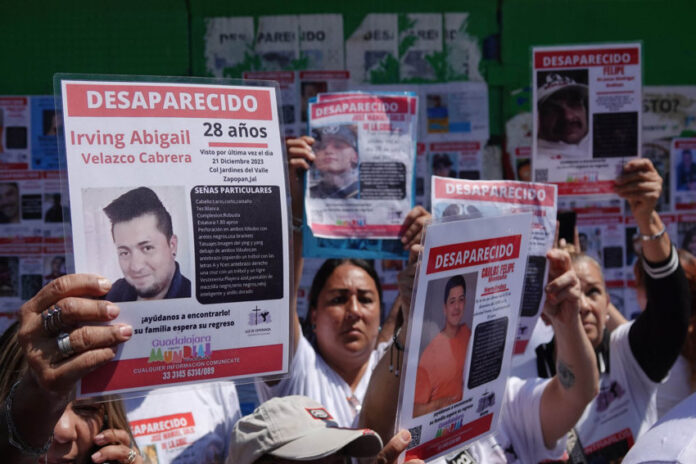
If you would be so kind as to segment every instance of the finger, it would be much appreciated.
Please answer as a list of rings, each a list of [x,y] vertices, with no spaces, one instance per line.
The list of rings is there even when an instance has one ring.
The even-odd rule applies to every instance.
[[[129,434],[125,430],[121,429],[107,429],[99,433],[94,439],[94,443],[101,446],[109,444],[124,445],[130,448],[131,442]]]
[[[559,304],[563,303],[567,301],[575,301],[579,300],[580,296],[579,290],[576,285],[571,285],[551,295],[546,296],[551,299],[553,304]]]
[[[73,389],[77,381],[97,368],[112,360],[116,354],[116,347],[107,347],[93,350],[75,355],[49,368],[34,369],[36,378],[40,385],[48,391],[57,392],[68,392]],[[34,364],[33,359],[29,359],[30,364]]]
[[[402,243],[405,245],[404,248],[407,249],[416,243],[420,243],[422,235],[423,230],[430,218],[429,216],[422,216],[412,223],[404,233],[401,239]]]
[[[619,176],[615,180],[615,184],[622,185],[631,182],[648,179],[655,179],[661,176],[654,170],[639,169],[641,170],[625,171]]]
[[[288,148],[288,153],[291,159],[299,157],[308,159],[310,161],[314,161],[315,157],[314,153],[310,147],[306,145],[302,146]]]
[[[622,174],[639,170],[655,170],[654,166],[650,160],[646,158],[637,158],[629,161],[624,165],[622,170]]]
[[[86,326],[73,330],[69,335],[70,344],[73,350],[77,353],[83,353],[95,349],[113,346],[126,341],[131,338],[133,331],[131,325],[121,324],[110,326]]]
[[[61,309],[60,318],[65,326],[70,326],[85,322],[106,322],[114,319],[119,315],[120,311],[119,307],[109,301],[101,300],[93,300],[84,298],[68,297],[57,302],[56,305]]]
[[[423,207],[419,205],[411,209],[403,221],[402,226],[399,232],[399,235],[403,235],[411,226],[418,218],[424,215],[430,215]]]
[[[411,433],[407,430],[403,429],[393,436],[380,452],[377,457],[375,462],[381,464],[389,464],[396,463],[399,456],[407,447],[411,440]]]
[[[311,146],[312,145],[315,143],[315,139],[311,136],[307,135],[304,135],[300,137],[304,142]]]
[[[549,279],[551,280],[572,269],[572,265],[570,256],[567,251],[556,249],[550,249],[546,255],[550,265],[549,270]]]
[[[560,223],[557,219],[556,221],[556,225],[554,237],[554,241],[553,242],[555,247],[558,247],[559,239],[560,227]]]
[[[130,448],[124,445],[109,445],[100,449],[91,456],[93,462],[98,463],[102,463],[106,461],[112,461],[126,463],[130,452]]]
[[[39,313],[55,303],[60,299],[72,296],[100,296],[106,294],[111,287],[110,281],[103,277],[91,274],[68,274],[53,280],[41,289],[33,298],[23,305],[24,310],[28,310],[32,312]]]
[[[574,248],[576,252],[580,252],[582,251],[580,245],[579,232],[577,226],[575,226],[574,229],[574,237],[573,242]]]
[[[640,194],[652,193],[659,194],[661,191],[661,185],[657,183],[653,182],[641,182],[639,183],[635,183],[623,186],[618,186],[614,189],[616,193],[623,196],[627,195]]]

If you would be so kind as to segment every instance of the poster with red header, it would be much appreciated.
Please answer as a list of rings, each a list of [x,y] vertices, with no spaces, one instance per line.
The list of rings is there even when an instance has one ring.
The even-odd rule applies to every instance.
[[[278,111],[278,88],[269,82],[260,86],[213,83],[209,80],[161,81],[150,79],[58,75],[55,82],[61,97],[71,214],[71,230],[76,272],[98,273],[110,279],[113,287],[104,298],[119,305],[121,312],[116,322],[128,323],[135,329],[132,338],[120,347],[115,360],[83,378],[77,393],[82,396],[140,390],[166,385],[284,373],[288,370],[289,310],[289,257],[285,160]]]
[[[533,132],[532,149],[534,181],[558,183],[560,195],[612,195],[612,182],[621,171],[623,164],[630,159],[640,156],[642,95],[641,43],[618,43],[612,44],[537,47],[532,48],[533,80]]]
[[[530,248],[527,260],[524,281],[523,300],[520,307],[520,316],[515,338],[514,355],[520,355],[525,353],[545,301],[545,295],[543,291],[547,281],[546,253],[553,245],[556,228],[556,208],[557,198],[555,185],[547,184],[511,181],[480,181],[460,179],[452,179],[433,176],[432,203],[432,213],[435,219],[458,216],[467,218],[490,217],[523,211],[532,211],[534,216],[530,241]]]
[[[532,212],[493,217],[439,222],[427,226],[424,237],[424,249],[420,257],[410,311],[397,414],[397,429],[410,429],[412,440],[403,458],[429,461],[462,447],[495,431],[498,423],[510,365],[523,289],[525,269],[532,231]]]

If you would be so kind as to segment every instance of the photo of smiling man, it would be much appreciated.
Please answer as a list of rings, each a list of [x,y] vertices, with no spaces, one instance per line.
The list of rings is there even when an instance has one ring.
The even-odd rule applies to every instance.
[[[538,150],[540,154],[553,155],[560,154],[578,157],[591,158],[590,150],[588,94],[588,70],[574,70],[561,72],[555,71],[548,72],[542,71],[537,73]]]
[[[332,125],[313,129],[312,136],[316,141],[313,148],[316,157],[310,172],[310,198],[336,199],[359,198],[359,163],[357,129],[354,125]]]
[[[464,370],[471,333],[471,311],[467,311],[472,305],[467,305],[467,293],[471,292],[471,301],[475,292],[471,289],[467,290],[467,282],[464,275],[457,275],[431,282],[432,287],[429,286],[427,300],[431,314],[427,316],[436,325],[442,329],[433,337],[429,337],[424,333],[422,341],[430,340],[426,347],[422,350],[418,365],[415,387],[413,417],[421,416],[443,408],[462,399],[464,384]],[[476,273],[469,275],[475,280]],[[439,297],[439,301],[432,299]]]
[[[139,187],[123,194],[107,205],[103,210],[111,224],[111,235],[123,277],[115,281],[105,299],[114,302],[184,298],[191,296],[191,282],[181,272],[177,261],[178,237],[173,231],[172,218],[160,199],[152,189],[145,187]]]

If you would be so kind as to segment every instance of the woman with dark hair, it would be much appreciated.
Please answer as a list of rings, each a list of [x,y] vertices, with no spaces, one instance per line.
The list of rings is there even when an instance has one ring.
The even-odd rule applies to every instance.
[[[290,377],[275,382],[257,383],[257,392],[262,403],[275,396],[302,395],[307,396],[326,406],[340,427],[350,427],[357,419],[371,373],[388,346],[387,342],[378,344],[381,308],[381,287],[378,276],[368,261],[353,259],[330,259],[323,264],[316,274],[311,287],[308,319],[315,342],[311,343],[303,336],[295,302],[293,302],[294,344],[295,355],[292,362]],[[287,141],[293,206],[293,221],[296,227],[302,222],[303,194],[300,176],[316,158],[311,147],[314,141],[310,136]],[[418,206],[408,214],[403,226],[402,243],[406,249],[419,242],[422,227],[429,215]],[[294,237],[295,276],[302,276],[302,236],[298,226]],[[294,284],[300,285],[297,277]]]
[[[66,329],[73,325],[105,322],[114,319],[118,313],[118,308],[103,301],[75,297],[79,295],[98,296],[108,292],[109,282],[91,275],[68,275],[55,280],[21,307],[21,322],[14,325],[0,338],[0,398],[2,402],[0,426],[5,434],[0,446],[0,454],[5,462],[20,463],[100,463],[107,462],[127,464],[143,463],[135,448],[135,444],[121,401],[112,397],[105,397],[98,401],[90,399],[70,400],[77,381],[88,372],[113,358],[117,346],[129,338],[133,330],[128,326],[100,326],[84,325],[72,331],[68,341],[57,342],[53,329]],[[59,315],[48,316],[44,308],[55,310],[59,302]]]

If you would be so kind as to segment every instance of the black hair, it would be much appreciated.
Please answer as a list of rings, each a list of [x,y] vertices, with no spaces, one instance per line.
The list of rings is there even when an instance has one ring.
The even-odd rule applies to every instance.
[[[309,295],[309,304],[310,308],[316,308],[318,301],[319,294],[324,287],[326,282],[333,273],[335,269],[344,264],[350,264],[360,268],[366,272],[373,280],[377,289],[380,305],[382,301],[382,290],[380,281],[376,271],[373,265],[370,261],[364,259],[342,258],[336,258],[332,259],[327,259],[322,265],[316,273],[313,279]]]
[[[449,293],[454,287],[461,286],[463,289],[465,295],[466,293],[466,283],[464,278],[460,275],[455,275],[448,280],[446,284],[444,295],[444,302],[446,305]]]
[[[103,210],[111,222],[112,226],[112,237],[114,224],[128,221],[146,214],[152,214],[155,216],[158,230],[164,234],[169,242],[173,234],[173,230],[171,216],[162,203],[154,191],[146,187],[140,187],[129,191],[114,200],[107,206]]]

